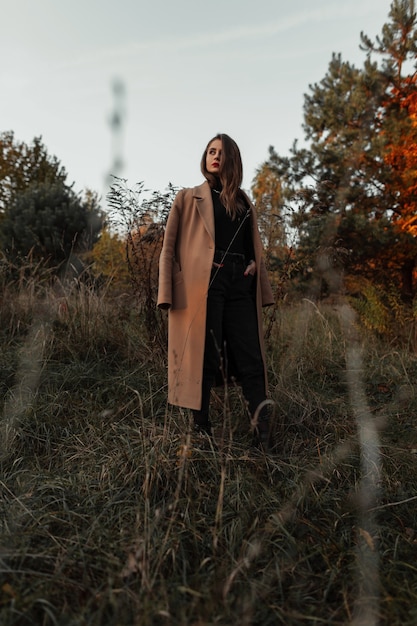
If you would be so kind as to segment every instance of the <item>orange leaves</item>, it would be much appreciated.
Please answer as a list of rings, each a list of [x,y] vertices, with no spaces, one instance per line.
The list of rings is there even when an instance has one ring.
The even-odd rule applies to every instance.
[[[393,176],[387,190],[391,195],[397,199],[398,209],[393,216],[393,220],[401,231],[409,233],[413,236],[417,236],[417,95],[416,76],[409,76],[403,79],[401,89],[396,87],[392,89],[390,99],[387,105],[389,111],[398,112],[397,116],[401,123],[387,127],[385,134],[388,140],[384,151],[384,160],[392,169]]]

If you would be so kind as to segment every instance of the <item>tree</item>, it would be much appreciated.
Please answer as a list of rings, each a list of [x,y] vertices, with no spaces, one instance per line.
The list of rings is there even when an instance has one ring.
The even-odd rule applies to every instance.
[[[25,257],[30,253],[34,259],[42,259],[52,266],[57,266],[69,259],[72,254],[77,254],[89,250],[95,242],[102,225],[102,219],[96,196],[90,193],[85,201],[75,194],[72,189],[58,181],[53,183],[45,182],[27,187],[25,191],[16,197],[9,207],[0,227],[0,240],[4,251],[10,258]]]
[[[417,234],[417,101],[416,76],[408,78],[405,82],[406,89],[401,91],[394,87],[392,94],[392,102],[399,107],[401,114],[405,111],[405,117],[401,132],[398,136],[391,136],[385,147],[384,159],[392,171],[390,194],[392,198],[393,210],[393,220],[402,231],[410,233],[414,238]]]
[[[266,252],[266,259],[268,267],[271,263],[272,259],[279,257],[279,249],[285,245],[285,234],[282,216],[282,186],[281,181],[272,167],[266,161],[257,170],[251,188],[252,194],[257,207],[259,228],[261,236]]]
[[[72,187],[66,184],[66,173],[57,158],[49,155],[40,138],[35,138],[30,146],[22,142],[16,142],[12,132],[0,134],[0,244],[4,253],[14,260],[19,257],[24,257],[30,253],[35,260],[43,259],[51,266],[58,266],[75,254],[90,250],[95,242],[104,221],[96,194],[87,190],[84,199],[73,191]]]
[[[417,242],[412,227],[415,222],[415,188],[410,183],[415,171],[414,151],[416,130],[412,111],[415,101],[416,87],[414,63],[417,52],[416,18],[413,0],[394,0],[389,14],[390,22],[383,27],[382,34],[375,43],[362,33],[361,40],[366,59],[361,70],[343,61],[340,55],[333,55],[327,74],[320,83],[311,86],[304,103],[304,128],[310,148],[299,149],[295,143],[290,157],[285,159],[273,154],[270,163],[280,176],[286,175],[297,210],[293,224],[299,229],[300,243],[298,253],[308,266],[314,255],[316,268],[324,267],[340,274],[341,268],[353,275],[362,274],[386,286],[391,280],[401,284],[404,297],[412,297],[416,289],[413,279],[417,256]],[[382,59],[380,64],[374,60],[375,55]],[[406,73],[412,67],[411,75]]]
[[[42,142],[41,137],[35,137],[31,145],[16,141],[12,131],[0,133],[0,214],[4,214],[14,200],[31,186],[46,183],[54,183],[58,182],[65,183],[67,175],[64,168],[56,157],[48,155],[46,148]]]
[[[287,237],[288,217],[286,213],[286,195],[287,191],[282,179],[269,161],[265,161],[257,170],[251,186],[252,194],[257,210],[259,230],[264,245],[266,266],[270,274],[270,278],[275,290],[276,295],[283,295],[286,284],[293,270],[293,262],[292,249],[288,247]],[[270,153],[273,158],[274,152],[272,147]]]

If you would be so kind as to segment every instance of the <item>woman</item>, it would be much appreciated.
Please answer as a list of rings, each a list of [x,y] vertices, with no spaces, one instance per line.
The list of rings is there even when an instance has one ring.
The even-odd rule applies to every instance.
[[[180,190],[169,213],[159,265],[158,307],[168,309],[168,401],[172,404],[192,409],[196,429],[210,434],[211,426],[209,416],[210,390],[220,374],[223,380],[233,374],[240,383],[252,417],[257,424],[257,433],[260,441],[266,448],[269,441],[269,427],[266,408],[267,384],[263,338],[261,307],[273,304],[273,295],[262,258],[262,246],[253,205],[240,187],[242,180],[242,162],[238,145],[227,134],[218,134],[208,144],[201,159],[201,170],[206,181],[197,187]]]

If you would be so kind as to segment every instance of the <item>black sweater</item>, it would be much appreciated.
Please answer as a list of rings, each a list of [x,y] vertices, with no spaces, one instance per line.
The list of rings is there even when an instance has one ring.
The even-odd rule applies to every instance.
[[[215,232],[215,245],[217,249],[234,253],[244,254],[247,262],[254,258],[254,253],[251,230],[251,214],[249,208],[240,214],[233,220],[221,202],[218,191],[212,189],[212,194],[214,210]]]

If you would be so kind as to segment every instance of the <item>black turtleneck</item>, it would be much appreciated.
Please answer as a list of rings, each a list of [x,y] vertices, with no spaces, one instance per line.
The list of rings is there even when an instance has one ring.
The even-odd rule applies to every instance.
[[[218,249],[235,253],[245,254],[246,262],[254,258],[254,253],[251,230],[251,216],[249,208],[240,214],[233,220],[226,210],[220,200],[220,192],[216,189],[212,189],[212,194],[214,210],[215,230],[215,245]]]

